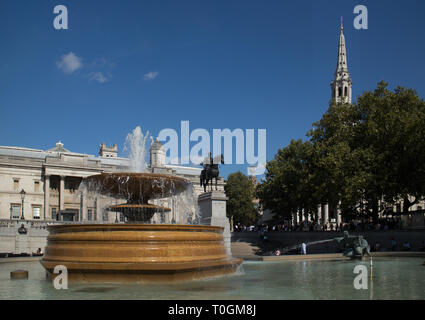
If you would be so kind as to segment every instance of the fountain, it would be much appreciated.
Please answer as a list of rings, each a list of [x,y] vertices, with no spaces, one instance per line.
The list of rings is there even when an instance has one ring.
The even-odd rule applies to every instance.
[[[83,180],[81,189],[117,199],[124,199],[125,203],[109,206],[107,210],[121,213],[128,219],[126,224],[69,224],[50,226],[44,258],[40,261],[52,280],[58,275],[53,273],[55,266],[62,265],[68,269],[68,280],[106,282],[124,282],[177,281],[223,275],[235,272],[242,261],[228,255],[224,244],[222,227],[202,225],[153,224],[149,223],[156,212],[169,212],[171,209],[149,203],[150,200],[179,195],[185,191],[191,182],[181,177],[145,172],[112,172],[91,176]],[[146,136],[141,135],[141,128],[136,128],[132,135],[127,137],[133,155],[131,162],[144,162]],[[142,164],[138,169],[146,170],[147,166]]]
[[[338,242],[341,246],[343,250],[343,255],[352,259],[359,259],[363,258],[366,254],[370,257],[370,247],[367,241],[361,236],[353,236],[349,235],[348,231],[344,231],[344,236],[339,238],[333,239]]]
[[[370,246],[366,240],[361,235],[357,236],[349,235],[348,231],[344,231],[343,237],[333,238],[315,241],[313,242],[305,242],[306,246],[311,246],[324,243],[336,241],[340,246],[343,252],[343,256],[348,257],[352,259],[362,259],[366,255],[370,256]],[[285,254],[298,252],[302,245],[298,244],[292,246],[283,248],[279,250],[279,254]],[[272,251],[266,252],[262,255],[275,255],[277,251]]]

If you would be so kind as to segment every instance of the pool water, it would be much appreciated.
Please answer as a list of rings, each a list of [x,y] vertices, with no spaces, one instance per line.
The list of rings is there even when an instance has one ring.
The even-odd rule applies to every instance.
[[[49,299],[100,299],[117,300],[122,299],[189,300],[215,300],[262,299],[273,300],[317,299],[425,299],[425,267],[421,258],[374,258],[373,263],[373,277],[368,280],[368,290],[355,290],[353,283],[356,276],[353,271],[356,265],[361,264],[369,268],[369,261],[284,261],[262,262],[244,262],[240,271],[236,274],[223,277],[175,284],[134,284],[130,285],[104,284],[80,284],[70,283],[68,290],[56,290],[50,281],[46,280],[44,269],[38,261],[31,262],[5,263],[0,263],[0,299]],[[29,280],[10,280],[10,272],[19,269],[29,270]]]

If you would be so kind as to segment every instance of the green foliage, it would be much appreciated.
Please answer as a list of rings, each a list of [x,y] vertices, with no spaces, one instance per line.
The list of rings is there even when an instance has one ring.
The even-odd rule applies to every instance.
[[[403,210],[423,199],[425,195],[425,105],[424,100],[419,98],[414,90],[397,87],[393,92],[388,90],[386,82],[380,82],[374,92],[366,92],[360,96],[355,104],[331,104],[328,110],[306,135],[310,138],[307,142],[293,141],[286,147],[280,150],[272,161],[268,162],[264,181],[258,188],[257,193],[263,208],[271,210],[280,216],[290,217],[293,212],[302,208],[313,213],[319,204],[329,203],[333,207],[339,204],[345,217],[364,216],[376,218],[379,212],[385,209],[385,204],[391,205],[403,198],[405,206]]]
[[[292,140],[288,147],[279,150],[273,161],[267,162],[265,175],[266,181],[257,187],[257,194],[263,207],[270,210],[279,216],[289,218],[293,212],[303,208],[308,212],[314,212],[316,206],[316,202],[314,197],[316,193],[315,186],[312,182],[313,176],[311,175],[312,169],[312,144],[308,142],[296,141]]]
[[[237,172],[229,175],[225,187],[225,192],[228,199],[226,206],[227,216],[233,218],[233,223],[241,223],[246,225],[256,223],[257,219],[257,212],[254,205],[255,187],[254,182],[241,172]]]

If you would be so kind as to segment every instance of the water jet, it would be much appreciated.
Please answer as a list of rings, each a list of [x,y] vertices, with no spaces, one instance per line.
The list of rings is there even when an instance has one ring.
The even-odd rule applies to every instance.
[[[52,272],[56,265],[62,265],[67,268],[69,280],[93,282],[165,282],[204,278],[236,272],[243,260],[230,257],[226,249],[223,237],[224,227],[205,225],[154,224],[149,223],[156,212],[170,212],[170,208],[153,204],[149,201],[180,195],[192,185],[189,180],[177,176],[145,172],[111,172],[86,177],[79,188],[100,195],[114,198],[124,203],[109,206],[107,210],[122,213],[126,218],[126,224],[68,224],[48,226],[49,234],[44,256],[40,262],[53,280],[56,275]],[[144,161],[144,144],[147,136],[140,135],[140,129],[134,131],[134,136],[127,136],[133,154],[137,157],[136,162]],[[145,164],[131,167],[146,168]],[[131,137],[138,137],[135,142]]]

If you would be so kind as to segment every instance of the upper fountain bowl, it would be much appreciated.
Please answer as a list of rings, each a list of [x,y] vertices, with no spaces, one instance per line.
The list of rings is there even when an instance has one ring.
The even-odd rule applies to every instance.
[[[180,177],[168,175],[152,173],[140,173],[119,172],[115,173],[104,173],[88,177],[84,179],[84,183],[88,190],[98,192],[101,194],[118,198],[123,198],[127,199],[128,203],[142,203],[147,204],[149,199],[163,198],[178,194],[185,190],[191,183],[189,180]]]

